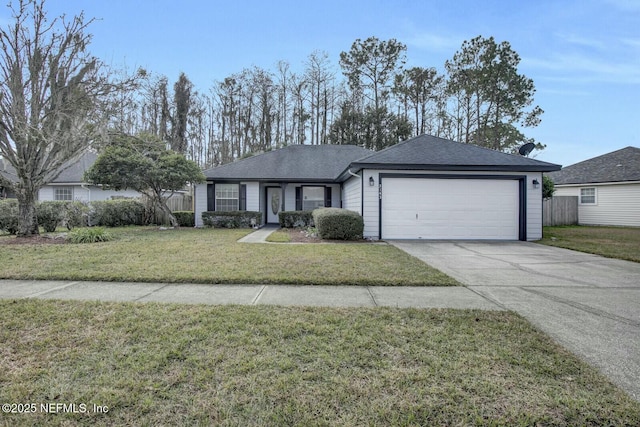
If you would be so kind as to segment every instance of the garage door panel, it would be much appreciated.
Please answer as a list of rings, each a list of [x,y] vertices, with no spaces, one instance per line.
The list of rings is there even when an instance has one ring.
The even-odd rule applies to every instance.
[[[496,239],[517,240],[519,235],[519,184],[517,180],[404,178],[383,178],[382,183],[382,238],[391,239]]]

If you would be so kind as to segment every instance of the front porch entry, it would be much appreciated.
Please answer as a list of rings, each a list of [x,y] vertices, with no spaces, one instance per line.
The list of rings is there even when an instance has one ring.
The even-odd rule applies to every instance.
[[[267,224],[279,224],[279,218],[278,213],[281,211],[283,203],[282,196],[282,188],[278,187],[268,187],[267,192],[266,208],[267,212],[266,215],[266,220]]]

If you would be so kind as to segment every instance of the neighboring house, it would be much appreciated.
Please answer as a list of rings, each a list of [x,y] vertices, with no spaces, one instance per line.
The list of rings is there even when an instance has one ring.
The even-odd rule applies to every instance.
[[[84,173],[96,160],[98,155],[94,152],[88,150],[78,161],[69,165],[65,165],[63,170],[58,177],[48,184],[39,189],[38,200],[43,201],[79,201],[86,202],[106,200],[110,200],[113,198],[139,198],[141,194],[132,190],[114,191],[116,190],[102,190],[102,187],[86,184],[83,179]],[[14,169],[5,160],[0,172],[7,179],[13,182],[17,180]]]
[[[5,160],[0,157],[0,199],[10,198],[14,198],[15,196],[12,191],[12,189],[8,187],[7,183],[15,182],[15,175],[14,170],[11,166],[7,164]]]
[[[589,225],[640,226],[640,148],[634,147],[627,147],[622,149],[568,166],[559,171],[550,173],[549,177],[555,182],[555,196],[578,196],[578,224]]]
[[[39,201],[76,201],[87,202],[109,200],[116,198],[138,198],[142,195],[136,191],[132,190],[103,190],[101,186],[90,185],[84,182],[84,174],[96,161],[98,154],[92,151],[87,151],[80,159],[64,169],[57,178],[50,183],[42,187],[39,191]]]
[[[195,215],[198,227],[202,225],[201,212],[239,210],[263,212],[263,223],[277,223],[279,210],[308,210],[324,206],[342,207],[361,213],[365,222],[364,236],[373,239],[453,239],[536,240],[542,238],[542,173],[561,169],[558,165],[426,135],[422,135],[377,152],[353,146],[325,145],[316,146],[296,145],[261,154],[204,171],[208,183],[195,186]]]

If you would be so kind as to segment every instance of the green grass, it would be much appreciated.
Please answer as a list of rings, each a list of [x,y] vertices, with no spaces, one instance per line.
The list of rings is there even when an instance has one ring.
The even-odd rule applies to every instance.
[[[538,243],[600,255],[611,258],[640,262],[640,228],[626,227],[590,226],[564,226],[562,227],[544,227],[543,232],[544,238]]]
[[[266,240],[269,242],[274,243],[287,243],[291,242],[291,239],[289,233],[280,229],[275,231],[268,236],[267,236]]]
[[[0,244],[0,279],[49,279],[197,283],[363,285],[459,285],[456,281],[392,246],[383,244],[311,244],[281,245],[236,243],[251,230],[187,229],[159,231],[154,228],[131,227],[110,229],[114,237],[114,241],[84,245],[58,244]],[[15,239],[12,235],[0,239]]]
[[[563,426],[640,425],[640,406],[599,374],[514,313],[452,310],[304,308],[176,305],[26,300],[0,301],[0,403],[58,403],[108,406],[108,414],[0,414],[0,425],[306,425],[558,425]]]

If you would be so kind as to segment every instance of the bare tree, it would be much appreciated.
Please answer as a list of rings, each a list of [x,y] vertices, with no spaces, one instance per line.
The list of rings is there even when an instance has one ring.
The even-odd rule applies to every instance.
[[[335,77],[335,73],[330,68],[329,56],[326,52],[314,51],[308,58],[306,65],[306,74],[310,87],[311,130],[311,144],[323,144],[327,143],[327,118],[329,106],[329,101],[331,92],[329,88]]]
[[[13,22],[0,30],[0,154],[16,169],[17,181],[13,186],[19,203],[18,236],[39,235],[36,217],[36,199],[40,188],[57,177],[64,167],[80,157],[92,141],[96,139],[105,122],[105,97],[116,88],[100,72],[100,63],[86,51],[92,37],[85,32],[92,20],[85,21],[83,14],[69,19],[64,16],[48,21],[43,0],[19,0],[16,5],[10,5],[13,15]]]

